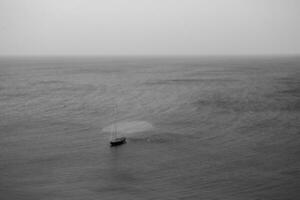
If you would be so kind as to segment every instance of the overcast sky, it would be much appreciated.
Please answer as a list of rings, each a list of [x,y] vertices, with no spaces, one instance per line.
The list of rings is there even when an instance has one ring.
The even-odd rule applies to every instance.
[[[300,0],[294,0],[0,0],[0,55],[36,55],[66,55],[78,54],[93,55],[126,55],[141,54],[145,55],[200,54],[300,54]]]

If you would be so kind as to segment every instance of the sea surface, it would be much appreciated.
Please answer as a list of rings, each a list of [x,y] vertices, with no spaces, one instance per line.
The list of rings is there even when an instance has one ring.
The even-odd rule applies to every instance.
[[[263,57],[215,57],[208,57],[0,57],[0,200],[108,200],[207,199],[234,200],[299,199],[300,193],[300,57],[293,56]],[[109,147],[109,141],[115,129],[120,136],[127,136],[127,144],[114,148]]]

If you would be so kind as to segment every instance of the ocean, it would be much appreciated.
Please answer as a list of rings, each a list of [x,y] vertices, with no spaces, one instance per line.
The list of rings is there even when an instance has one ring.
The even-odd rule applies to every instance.
[[[0,57],[0,200],[52,200],[56,199],[91,200],[178,199],[227,199],[233,200],[300,199],[300,56],[216,56],[198,57],[194,56],[144,57],[113,57]],[[114,129],[122,136],[127,136],[127,144],[114,148],[110,147],[109,140]]]

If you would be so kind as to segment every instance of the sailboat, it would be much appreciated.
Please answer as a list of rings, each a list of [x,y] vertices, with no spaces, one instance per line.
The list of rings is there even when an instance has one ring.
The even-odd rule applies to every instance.
[[[121,145],[126,143],[126,137],[119,137],[118,134],[117,126],[118,125],[114,124],[114,131],[112,131],[111,136],[110,145],[112,146],[116,146]],[[117,112],[117,104],[116,106],[115,113]]]
[[[115,138],[110,141],[110,145],[112,146],[116,146],[121,145],[126,143],[126,137],[117,137],[119,138]]]

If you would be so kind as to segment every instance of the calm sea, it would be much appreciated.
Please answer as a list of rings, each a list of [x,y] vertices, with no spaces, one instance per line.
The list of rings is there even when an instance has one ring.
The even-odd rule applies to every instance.
[[[24,58],[2,57],[0,61],[0,200],[24,199],[37,200],[70,199],[74,200],[159,199],[244,199],[299,199],[300,191],[300,57],[80,57]],[[113,126],[117,129],[119,135],[127,136],[128,143],[113,149],[108,145]]]

